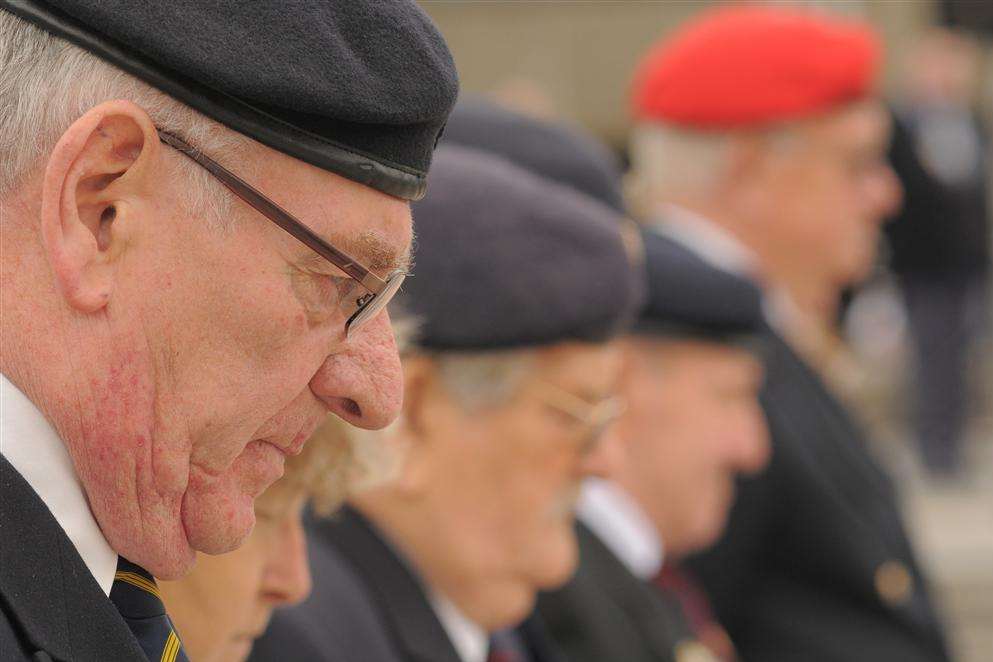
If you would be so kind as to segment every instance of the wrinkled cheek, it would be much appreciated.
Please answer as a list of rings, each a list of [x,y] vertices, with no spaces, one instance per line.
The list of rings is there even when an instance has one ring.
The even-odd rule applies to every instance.
[[[112,444],[104,442],[85,452],[70,447],[72,457],[89,502],[90,507],[106,537],[110,540],[129,535],[129,530],[140,525],[135,508],[135,486],[132,481],[134,476],[133,462],[119,449]]]

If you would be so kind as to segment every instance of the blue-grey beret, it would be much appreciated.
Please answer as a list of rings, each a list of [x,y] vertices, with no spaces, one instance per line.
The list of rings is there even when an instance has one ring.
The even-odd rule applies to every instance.
[[[91,52],[227,126],[288,155],[403,199],[422,198],[432,152],[456,97],[458,81],[451,55],[433,23],[412,0],[299,0],[295,2],[223,0],[0,0],[0,7]]]
[[[624,213],[620,166],[617,158],[607,147],[588,134],[565,123],[555,123],[532,118],[498,106],[481,98],[472,98],[459,101],[451,115],[442,142],[449,142],[480,149],[497,154],[548,179],[567,185],[595,198],[619,212]]]
[[[717,269],[677,242],[651,229],[646,229],[642,234],[648,283],[647,301],[635,325],[635,332],[651,335],[693,337],[723,342],[732,342],[759,337],[765,329],[761,293],[753,284],[732,274]]]
[[[631,268],[616,213],[593,199],[539,177],[492,154],[455,146],[441,146],[436,153],[427,197],[412,206],[418,241],[414,271],[396,300],[396,307],[420,321],[419,345],[438,350],[471,350],[536,346],[570,340],[601,341],[610,338],[632,320],[642,302],[643,272]]]

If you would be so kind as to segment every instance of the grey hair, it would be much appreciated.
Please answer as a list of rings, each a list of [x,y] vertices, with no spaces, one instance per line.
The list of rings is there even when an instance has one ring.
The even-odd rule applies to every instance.
[[[436,366],[443,386],[463,409],[477,411],[503,404],[512,397],[520,384],[533,366],[536,349],[504,349],[484,351],[437,351],[418,345],[423,320],[403,307],[403,302],[392,303],[390,312],[401,356],[422,355],[430,357]]]
[[[675,196],[705,197],[713,194],[728,175],[734,138],[747,134],[757,136],[773,149],[787,149],[796,145],[797,128],[804,120],[750,130],[730,131],[704,131],[656,123],[642,124],[632,130],[630,142],[631,174],[627,180],[628,192],[643,212],[646,205]]]
[[[697,131],[656,124],[641,124],[632,131],[630,143],[630,153],[632,168],[632,185],[638,197],[643,195],[652,198],[667,197],[676,193],[706,194],[713,190],[727,173],[731,137],[727,133]]]
[[[196,111],[82,49],[50,34],[5,11],[0,11],[0,201],[16,189],[25,175],[38,166],[70,125],[91,108],[105,101],[120,99],[129,100],[145,109],[158,127],[182,137],[210,154],[228,154],[250,145],[249,140],[211,120]],[[190,211],[213,221],[224,218],[229,211],[230,196],[220,195],[222,189],[202,168],[183,158],[178,175],[187,177]]]
[[[465,352],[437,354],[435,359],[442,384],[462,408],[471,411],[478,411],[504,404],[510,400],[533,367],[536,350],[524,349]]]

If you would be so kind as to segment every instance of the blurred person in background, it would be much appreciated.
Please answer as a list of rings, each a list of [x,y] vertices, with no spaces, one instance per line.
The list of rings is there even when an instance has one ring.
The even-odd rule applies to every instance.
[[[955,477],[964,469],[962,449],[967,429],[969,397],[969,354],[987,322],[990,271],[989,138],[975,107],[980,55],[978,47],[966,35],[935,27],[916,40],[905,63],[902,93],[895,106],[896,123],[890,158],[906,192],[903,208],[887,227],[891,251],[891,267],[903,292],[916,362],[912,406],[915,433],[925,468],[935,477]]]
[[[283,660],[288,654],[307,660],[473,662],[492,660],[557,660],[557,653],[530,614],[538,590],[563,584],[575,569],[577,552],[573,528],[574,507],[582,478],[598,471],[598,442],[621,408],[614,395],[620,363],[616,348],[609,342],[637,310],[643,285],[641,273],[633,268],[616,213],[592,199],[538,177],[492,155],[453,146],[441,146],[433,165],[430,194],[414,208],[419,240],[417,277],[411,279],[397,304],[420,324],[413,348],[403,356],[406,394],[398,438],[406,456],[396,480],[354,496],[340,518],[315,525],[309,532],[315,592],[305,604],[277,614],[250,659]]]
[[[772,455],[768,468],[753,479],[742,479],[726,532],[711,551],[687,560],[742,659],[766,662],[781,660],[941,662],[949,659],[944,636],[919,565],[906,535],[893,484],[870,454],[862,428],[838,402],[810,362],[816,355],[818,330],[833,322],[842,288],[865,277],[873,263],[883,218],[893,213],[900,201],[900,187],[886,161],[890,116],[873,92],[880,54],[878,40],[866,25],[807,10],[762,6],[736,6],[708,11],[656,45],[640,64],[633,90],[634,129],[631,151],[636,187],[652,211],[648,222],[716,267],[749,280],[761,289],[767,326],[767,373],[762,398],[771,435]]]
[[[622,341],[621,391],[628,406],[605,450],[609,480],[592,479],[585,481],[577,527],[581,561],[576,575],[563,589],[539,597],[539,616],[570,660],[669,660],[694,656],[731,658],[731,644],[726,634],[698,597],[684,602],[685,592],[671,588],[682,579],[675,559],[714,543],[733,501],[733,476],[758,470],[768,458],[768,439],[757,397],[763,371],[755,350],[761,347],[762,314],[759,291],[749,282],[715,269],[672,240],[649,228],[641,237],[648,278],[648,302],[635,327],[636,334]],[[527,116],[479,99],[462,99],[451,113],[442,144],[455,143],[494,152],[540,175],[594,197],[622,214],[625,208],[618,160],[600,143],[577,127]]]
[[[623,340],[621,392],[628,406],[603,451],[608,480],[588,480],[579,506],[581,560],[578,572],[564,588],[541,596],[538,610],[549,632],[572,661],[621,660],[628,662],[734,659],[733,646],[700,592],[694,592],[678,562],[688,554],[708,547],[720,536],[734,500],[736,475],[756,473],[769,457],[768,435],[758,397],[763,375],[760,335],[764,329],[758,291],[744,280],[715,269],[677,243],[648,229],[644,236],[649,289],[648,303],[636,324],[634,334]]]

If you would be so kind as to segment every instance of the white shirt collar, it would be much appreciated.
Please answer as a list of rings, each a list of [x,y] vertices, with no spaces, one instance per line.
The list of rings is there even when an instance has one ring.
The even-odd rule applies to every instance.
[[[0,452],[36,492],[61,526],[105,594],[109,595],[118,561],[118,555],[110,548],[92,514],[68,452],[55,430],[38,409],[21,391],[4,376],[0,374]]]
[[[584,481],[577,509],[578,517],[636,577],[646,581],[654,578],[661,570],[664,554],[662,541],[655,527],[633,497],[614,483],[603,479],[591,478]]]
[[[443,628],[462,662],[486,662],[488,654],[489,640],[487,632],[469,619],[449,600],[440,594],[434,593],[430,599],[431,605]]]
[[[676,205],[666,204],[658,216],[660,220],[651,227],[657,231],[682,244],[717,269],[753,279],[759,273],[759,262],[754,252],[728,231],[700,214]]]

